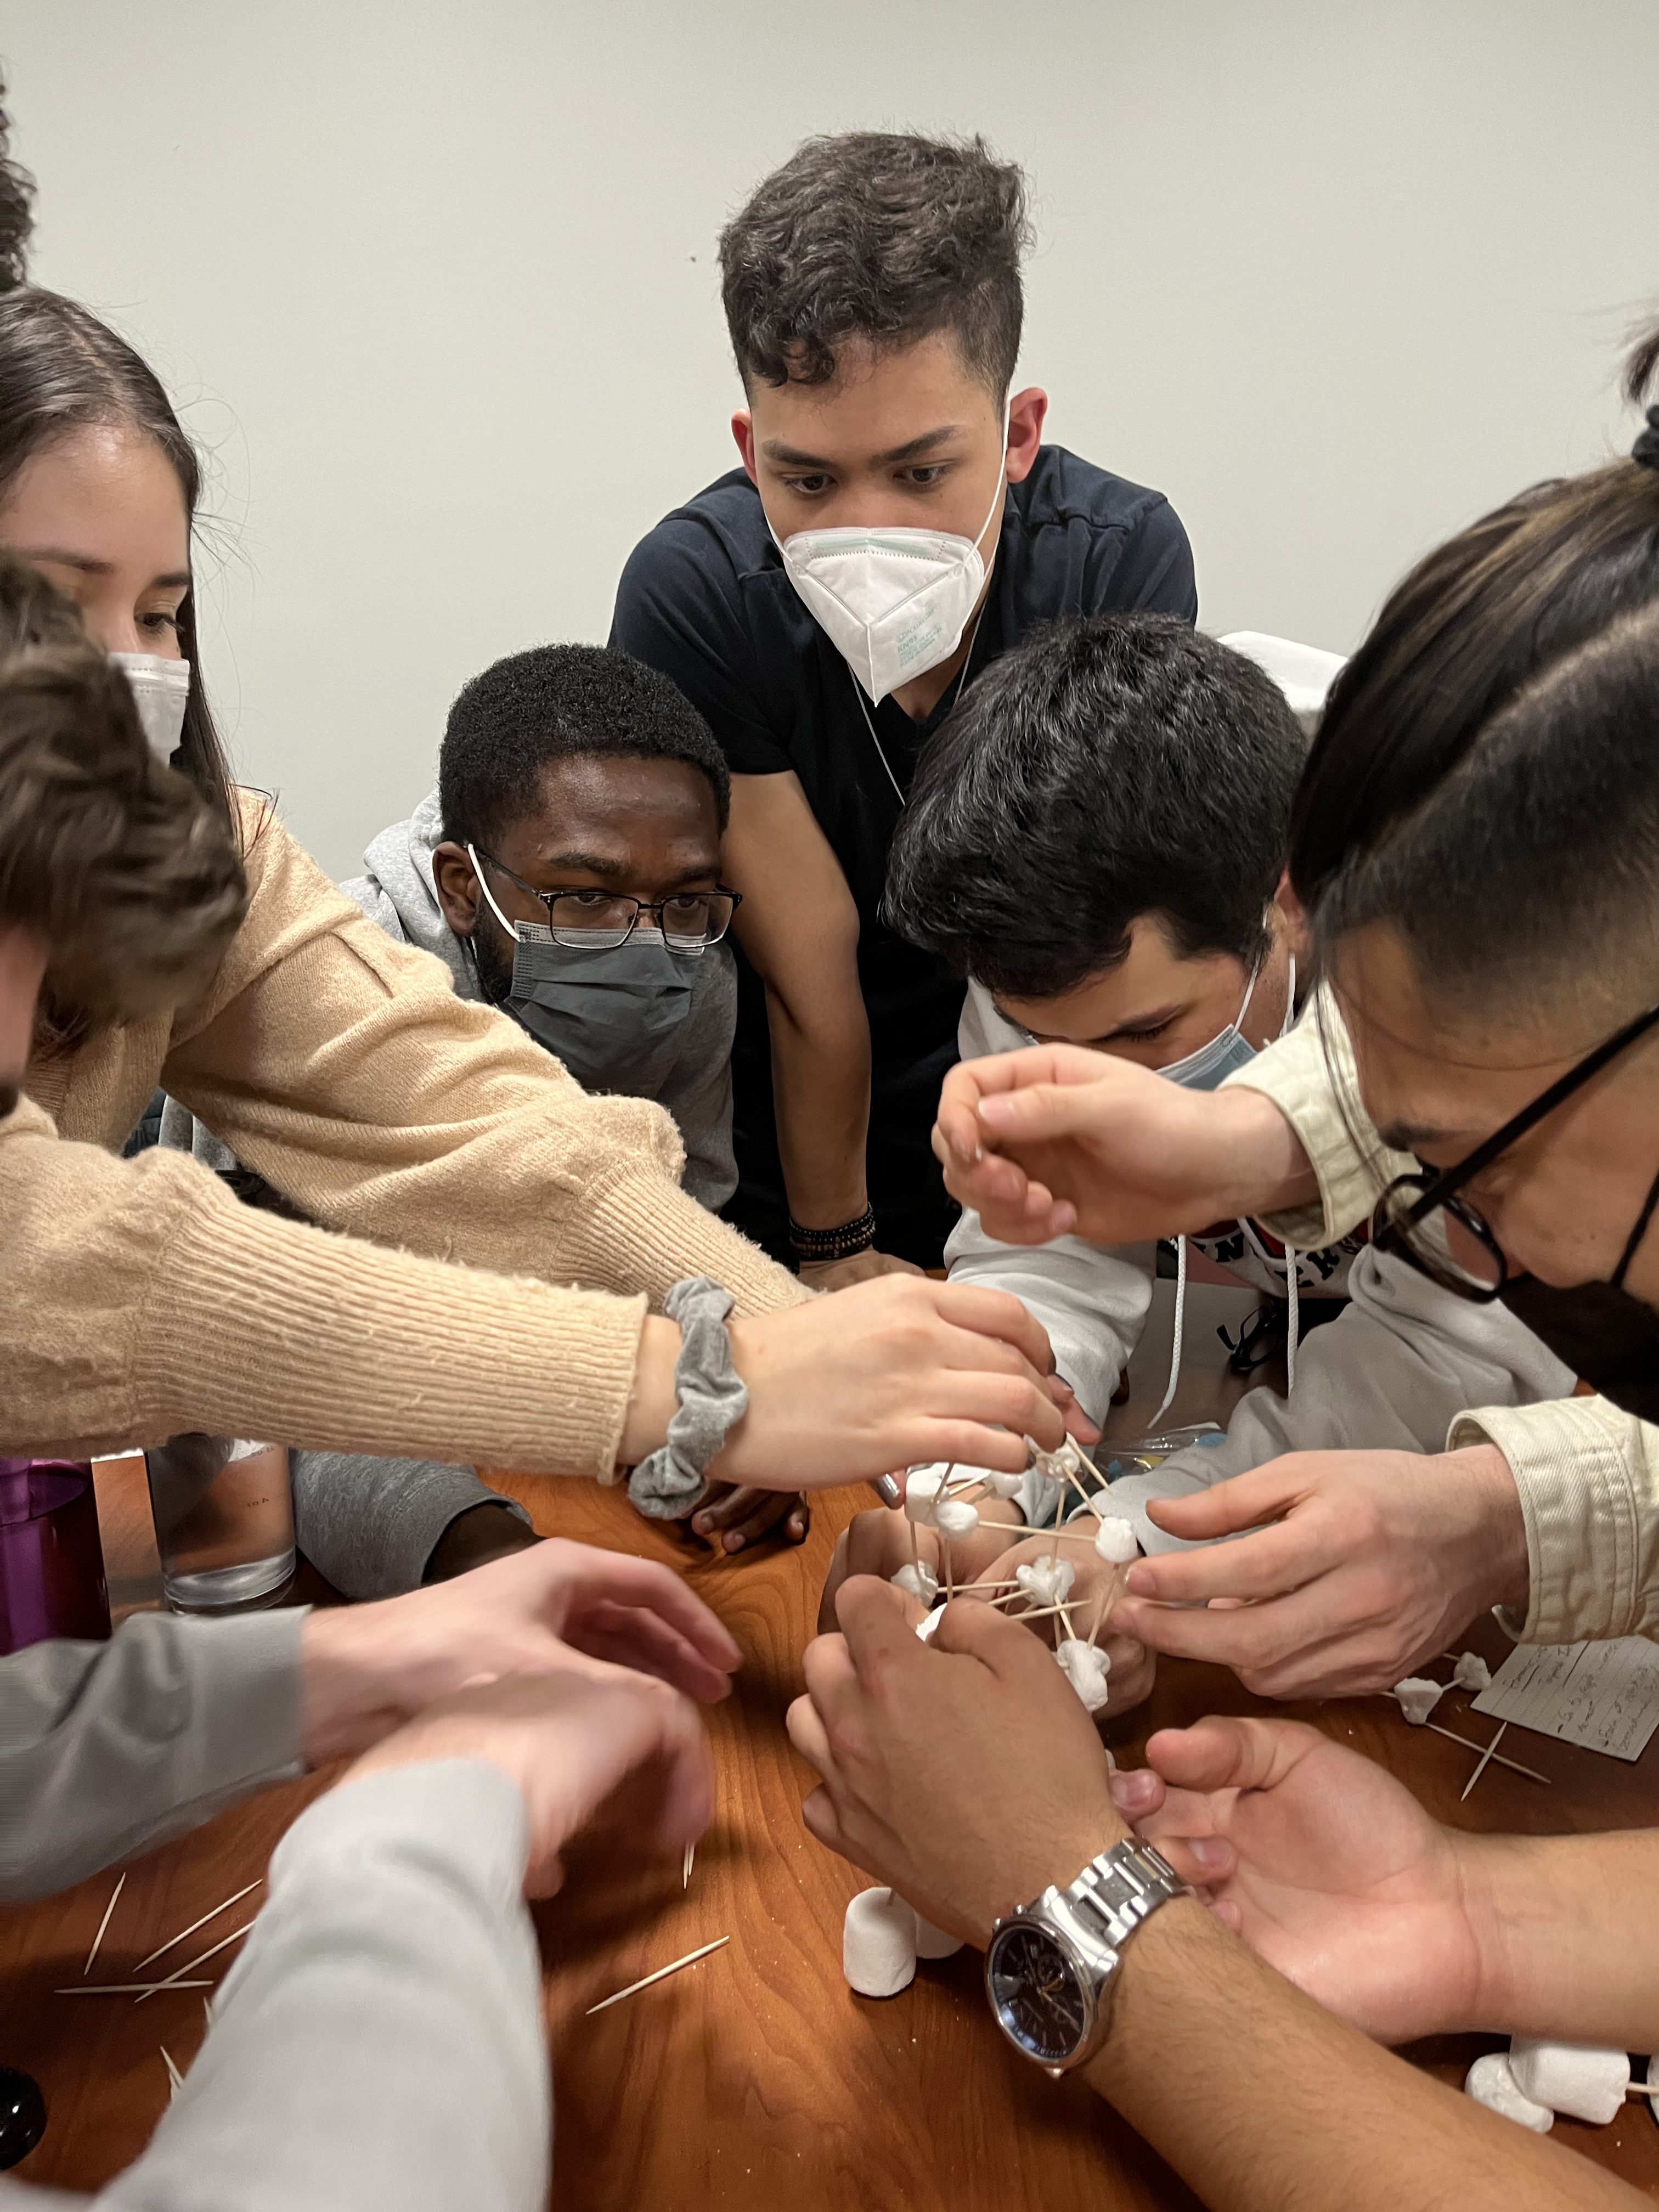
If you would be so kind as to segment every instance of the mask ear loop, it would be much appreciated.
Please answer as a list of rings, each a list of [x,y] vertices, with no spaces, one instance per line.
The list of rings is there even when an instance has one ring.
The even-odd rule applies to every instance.
[[[473,845],[469,842],[465,848],[485,900],[511,941],[516,945],[520,942],[518,927],[505,915],[491,892],[482,865]]]
[[[1626,1273],[1647,1231],[1659,1201],[1659,1177],[1656,1177],[1611,1281],[1612,1287],[1622,1288]]]

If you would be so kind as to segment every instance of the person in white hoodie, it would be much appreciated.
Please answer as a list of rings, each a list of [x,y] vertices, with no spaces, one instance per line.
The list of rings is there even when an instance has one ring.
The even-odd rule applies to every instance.
[[[1240,651],[1163,617],[1121,615],[1054,626],[1006,655],[976,684],[925,753],[890,866],[886,910],[894,926],[969,977],[960,1043],[963,1060],[1042,1042],[1069,1042],[1141,1063],[1177,1084],[1210,1091],[1297,1021],[1298,914],[1282,880],[1307,725],[1340,661],[1255,636]],[[1449,1423],[1468,1404],[1520,1405],[1565,1395],[1571,1373],[1504,1308],[1463,1302],[1356,1234],[1304,1251],[1245,1218],[1177,1240],[1178,1301],[1194,1254],[1206,1273],[1261,1291],[1267,1314],[1255,1334],[1288,1352],[1290,1394],[1255,1389],[1237,1407],[1226,1433],[1112,1484],[1113,1510],[1131,1518],[1144,1551],[1184,1548],[1146,1516],[1148,1499],[1190,1494],[1292,1450],[1345,1448],[1439,1451]],[[999,1243],[967,1210],[946,1248],[952,1279],[1013,1290],[1048,1328],[1059,1367],[1091,1422],[1102,1421],[1145,1324],[1155,1273],[1156,1247],[1105,1248],[1069,1235],[1034,1248]],[[1053,1519],[1056,1489],[1034,1475],[1010,1512],[1039,1523]],[[1182,1333],[1179,1306],[1167,1406],[1177,1379]]]

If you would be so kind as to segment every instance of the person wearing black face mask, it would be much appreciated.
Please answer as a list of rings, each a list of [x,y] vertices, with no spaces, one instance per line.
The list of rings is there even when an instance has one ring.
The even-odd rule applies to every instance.
[[[1472,1408],[1452,1424],[1444,1455],[1411,1464],[1383,1453],[1294,1455],[1192,1500],[1154,1510],[1170,1534],[1200,1540],[1261,1528],[1243,1541],[1136,1565],[1117,1625],[1156,1649],[1227,1662],[1261,1693],[1290,1697],[1386,1686],[1494,1603],[1525,1642],[1659,1635],[1659,408],[1650,407],[1630,460],[1528,492],[1430,556],[1397,590],[1335,688],[1295,804],[1290,869],[1325,976],[1315,1017],[1211,1097],[1182,1097],[1052,1051],[957,1071],[946,1085],[937,1137],[951,1187],[998,1236],[1030,1243],[1066,1231],[1127,1240],[1248,1204],[1299,1244],[1370,1219],[1376,1242],[1468,1299],[1503,1302],[1581,1378],[1581,1395],[1528,1408]],[[1626,388],[1639,398],[1659,366],[1659,331],[1632,358]],[[1172,1610],[1224,1596],[1254,1600],[1244,1610]]]

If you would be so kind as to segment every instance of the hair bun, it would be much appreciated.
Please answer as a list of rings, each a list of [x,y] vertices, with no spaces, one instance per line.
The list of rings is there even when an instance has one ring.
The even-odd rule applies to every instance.
[[[1631,459],[1638,464],[1659,471],[1659,404],[1649,407],[1646,411],[1645,426],[1638,436],[1632,447]]]
[[[3,106],[0,104],[0,295],[16,289],[27,283],[27,251],[33,224],[34,180],[29,173],[9,158],[10,118]],[[0,103],[4,101],[6,86],[0,77]]]

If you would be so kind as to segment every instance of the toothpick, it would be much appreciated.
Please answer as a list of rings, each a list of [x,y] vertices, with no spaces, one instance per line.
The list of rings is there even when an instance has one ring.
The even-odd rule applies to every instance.
[[[1096,1648],[1100,1633],[1109,1618],[1121,1593],[1126,1573],[1125,1567],[1114,1563],[1106,1591],[1098,1605],[1088,1642],[1090,1649]]]
[[[178,1985],[184,1977],[249,1932],[256,1923],[249,1923],[225,1937],[163,1981],[155,1984],[137,2001],[141,2003],[155,1990]]]
[[[1639,2083],[1633,2080],[1627,2083],[1625,2094],[1628,2096],[1659,2097],[1659,2083]]]
[[[939,1530],[940,1545],[945,1567],[946,1598],[948,1603],[954,1598],[953,1558],[951,1540]]]
[[[1048,1618],[1065,1613],[1067,1607],[1062,1603],[1056,1602],[1032,1609],[1025,1613],[1007,1616],[1025,1623],[1041,1619]]]
[[[1510,1769],[1547,1786],[1551,1786],[1551,1778],[1516,1761],[1504,1754],[1492,1753],[1493,1762]],[[1482,1747],[1478,1743],[1430,1720],[1424,1724],[1428,1728],[1464,1747],[1480,1751]]]
[[[83,1978],[89,1973],[125,1885],[127,1875],[125,1870],[120,1876],[109,1900],[88,1954],[82,1971]]]
[[[661,1968],[588,2008],[586,2016],[592,2016],[706,1956],[729,1942],[729,1936],[722,1936]]]
[[[690,1877],[695,1858],[696,1844],[694,1841],[687,1844],[684,1850],[683,1869],[683,1889],[689,1888]]]
[[[108,1985],[95,1985],[84,1983],[58,1990],[52,1993],[70,1996],[92,1995],[148,1995],[165,1988],[210,1988],[214,1985],[207,1978],[185,1981]]]
[[[1493,1755],[1498,1743],[1506,1730],[1509,1723],[1502,1722],[1490,1745],[1486,1747],[1479,1763],[1462,1791],[1460,1802],[1465,1802]]]
[[[260,1877],[203,1915],[195,1922],[160,1946],[138,1964],[134,1972],[140,1971],[173,1948],[262,1885],[264,1878]]]
[[[1075,1640],[1075,1630],[1066,1602],[1060,1601],[1058,1609],[1064,1621],[1067,1640]]]
[[[161,2054],[167,2067],[173,2095],[184,2086],[184,2078],[165,2046],[159,2046]]]

